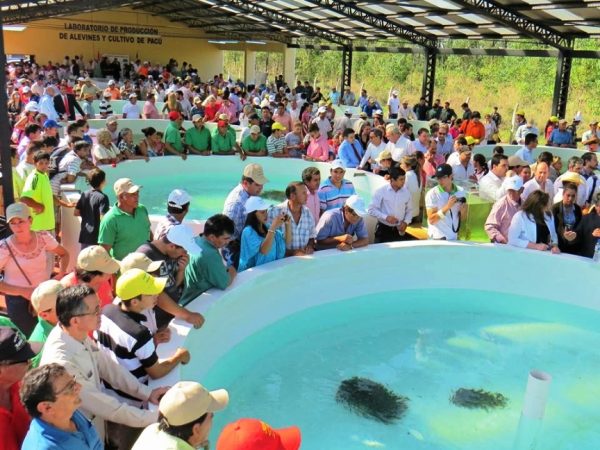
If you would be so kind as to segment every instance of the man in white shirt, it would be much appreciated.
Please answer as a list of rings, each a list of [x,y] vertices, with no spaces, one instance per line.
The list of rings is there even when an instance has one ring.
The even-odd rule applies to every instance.
[[[530,165],[535,163],[535,159],[533,155],[533,152],[538,145],[538,139],[536,134],[530,133],[525,135],[524,146],[516,152],[514,156],[516,156],[527,162]]]
[[[388,109],[388,114],[389,119],[394,119],[394,120],[398,118],[398,114],[400,107],[400,102],[398,98],[398,91],[393,89],[387,103]]]
[[[466,198],[464,190],[453,183],[452,168],[447,164],[442,164],[437,167],[435,176],[438,180],[439,184],[428,191],[425,197],[425,204],[427,212],[428,224],[428,234],[430,239],[441,240],[457,240],[461,222],[467,217],[467,207]]]
[[[408,153],[412,155],[417,151],[420,151],[424,153],[428,150],[430,137],[428,129],[424,128],[420,128],[417,133],[417,139],[414,141],[412,141],[408,148]]]
[[[371,170],[376,174],[379,170],[379,166],[375,160],[383,150],[385,150],[387,144],[383,140],[383,133],[380,128],[376,128],[371,130],[370,135],[370,141],[368,145],[364,155],[360,163],[359,167],[364,169],[368,162],[370,164]]]
[[[491,164],[491,169],[487,174],[483,176],[479,182],[479,197],[484,200],[495,202],[498,198],[504,194],[501,188],[508,169],[508,157],[505,155],[497,154],[492,157]]]
[[[123,107],[122,115],[123,119],[140,119],[141,115],[140,114],[139,106],[137,104],[137,94],[133,93],[129,95],[129,102],[125,103]]]
[[[398,109],[398,118],[403,118],[407,120],[415,120],[416,118],[412,109],[409,105],[409,101],[408,99],[404,99],[401,105]]]
[[[391,242],[407,240],[405,233],[408,225],[412,220],[411,194],[405,186],[406,172],[398,166],[394,165],[388,171],[390,177],[389,184],[378,188],[373,195],[371,203],[368,208],[369,214],[378,220],[375,232],[375,243]]]
[[[550,203],[552,203],[554,195],[554,187],[552,181],[548,178],[549,174],[549,165],[545,162],[537,162],[534,177],[525,184],[521,197],[524,202],[530,194],[536,190],[541,190],[549,195]]]
[[[321,136],[328,138],[328,137],[332,130],[331,124],[329,120],[326,116],[327,112],[327,108],[324,106],[320,106],[317,111],[317,116],[311,122],[318,125]]]
[[[539,129],[535,125],[534,119],[529,119],[526,124],[520,126],[517,130],[515,135],[515,139],[519,145],[525,145],[525,138],[527,134],[534,134],[539,137]]]
[[[459,148],[458,158],[458,162],[451,165],[453,172],[453,177],[455,181],[474,181],[473,178],[475,174],[474,166],[471,160],[472,152],[471,148],[467,146],[463,146]]]

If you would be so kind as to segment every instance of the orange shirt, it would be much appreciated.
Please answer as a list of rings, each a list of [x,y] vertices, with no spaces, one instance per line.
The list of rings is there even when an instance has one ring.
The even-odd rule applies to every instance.
[[[483,123],[479,121],[478,123],[473,120],[465,120],[461,125],[460,129],[461,133],[466,136],[470,136],[479,141],[483,139],[485,135],[485,127]]]

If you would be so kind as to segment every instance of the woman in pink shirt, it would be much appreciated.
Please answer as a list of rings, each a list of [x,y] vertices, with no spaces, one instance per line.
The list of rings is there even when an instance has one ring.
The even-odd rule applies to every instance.
[[[32,220],[30,209],[26,204],[17,202],[10,205],[6,211],[6,218],[13,235],[0,242],[0,268],[4,273],[4,278],[0,283],[0,291],[5,295],[8,313],[9,317],[25,335],[29,336],[37,323],[36,315],[31,312],[30,303],[31,295],[35,287],[50,278],[52,267],[49,262],[54,260],[56,254],[60,259],[60,269],[56,279],[60,278],[65,274],[69,261],[69,256],[67,252],[48,231],[31,231]]]
[[[329,160],[329,154],[330,148],[326,137],[321,136],[318,125],[314,123],[309,126],[310,141],[307,149],[307,155],[302,158],[309,161],[322,161],[324,162]]]

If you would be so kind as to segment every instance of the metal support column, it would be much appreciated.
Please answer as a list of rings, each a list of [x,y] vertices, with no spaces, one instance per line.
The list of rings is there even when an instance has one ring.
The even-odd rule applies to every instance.
[[[425,48],[425,63],[422,87],[421,96],[425,98],[427,102],[427,104],[431,106],[433,104],[434,96],[435,75],[436,67],[437,52],[436,49],[430,48]]]
[[[558,62],[553,97],[552,110],[552,114],[560,118],[565,118],[570,81],[570,77],[573,58],[572,53],[568,50],[560,50],[558,58]]]
[[[2,169],[2,180],[4,208],[14,202],[14,197],[12,175],[12,170],[10,144],[10,128],[7,108],[6,75],[4,70],[0,70],[0,162]],[[6,56],[4,46],[3,32],[0,28],[0,67],[6,67]],[[3,22],[2,15],[0,11],[0,26]]]
[[[345,46],[342,51],[342,71],[341,80],[340,93],[342,93],[345,87],[351,85],[352,65],[352,56],[353,52],[351,47]]]

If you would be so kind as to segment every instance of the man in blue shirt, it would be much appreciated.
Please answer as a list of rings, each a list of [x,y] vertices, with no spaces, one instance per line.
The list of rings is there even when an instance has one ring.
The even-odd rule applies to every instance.
[[[368,245],[368,233],[364,219],[368,214],[367,210],[363,201],[358,195],[353,195],[346,199],[345,204],[340,208],[324,212],[319,221],[316,228],[318,249],[323,249],[336,248],[342,251],[350,250]]]
[[[342,162],[344,168],[354,168],[358,167],[363,156],[364,152],[361,142],[355,139],[356,135],[352,128],[346,128],[343,132],[343,136],[344,140],[338,150],[338,157]]]
[[[559,126],[551,132],[547,144],[548,146],[561,147],[571,148],[575,148],[573,141],[573,136],[571,132],[567,130],[567,120],[561,119],[559,122]]]
[[[55,362],[29,371],[24,378],[20,393],[23,404],[33,419],[22,446],[22,450],[48,450],[52,449],[73,450],[102,450],[104,447],[96,430],[91,422],[77,409],[81,402],[80,394],[81,386],[63,367]]]

